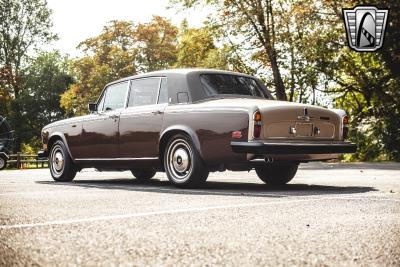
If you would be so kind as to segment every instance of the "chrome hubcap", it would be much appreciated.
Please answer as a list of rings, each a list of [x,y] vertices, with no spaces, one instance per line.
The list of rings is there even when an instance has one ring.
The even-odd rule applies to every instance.
[[[0,169],[4,167],[5,163],[5,160],[4,159],[0,157]]]
[[[169,147],[167,152],[168,159],[167,157],[168,162],[167,166],[171,174],[173,179],[179,182],[184,182],[190,175],[192,171],[192,151],[189,144],[185,140],[181,139],[176,139]]]
[[[183,172],[187,170],[189,166],[189,156],[186,150],[182,148],[180,148],[176,150],[173,156],[173,162],[172,160],[175,169],[180,172]]]
[[[59,152],[58,151],[55,155],[54,164],[55,169],[58,171],[62,170],[64,164],[63,155]]]
[[[63,171],[64,167],[64,155],[61,147],[60,146],[56,146],[52,151],[51,156],[51,164],[53,171],[56,175],[61,175]]]

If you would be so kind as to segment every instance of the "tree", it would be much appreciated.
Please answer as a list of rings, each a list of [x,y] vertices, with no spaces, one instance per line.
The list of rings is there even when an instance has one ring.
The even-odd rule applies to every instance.
[[[237,38],[243,37],[242,44],[249,44],[256,50],[255,54],[262,57],[264,63],[269,65],[272,70],[274,84],[276,91],[277,98],[281,100],[287,100],[285,89],[278,62],[278,53],[275,44],[276,35],[275,34],[275,14],[272,1],[250,0],[246,1],[234,0],[217,0],[213,1],[205,1],[216,8],[217,12],[213,22],[220,25],[228,35]],[[185,7],[189,8],[201,2],[200,0],[176,0],[171,2],[181,4]]]
[[[159,16],[153,16],[152,20],[148,23],[138,24],[134,32],[134,37],[138,47],[137,63],[139,71],[145,72],[164,69],[172,67],[176,61],[177,53],[177,42],[178,28],[170,23],[171,22]]]
[[[380,8],[389,8],[389,15],[387,21],[387,28],[385,33],[385,37],[383,45],[383,49],[377,51],[381,54],[386,66],[396,78],[400,78],[400,20],[400,1],[386,0],[376,0],[372,1],[362,1],[363,4],[369,5],[373,4]]]
[[[176,67],[188,68],[199,67],[209,68],[228,69],[228,47],[224,47],[220,49],[216,47],[214,38],[211,31],[207,26],[200,28],[189,28],[183,24],[181,35],[179,39]]]
[[[87,104],[96,100],[102,90],[106,84],[121,78],[133,75],[139,72],[143,72],[162,69],[171,67],[176,61],[176,46],[178,29],[167,20],[155,15],[149,23],[135,25],[131,22],[127,21],[112,21],[106,25],[100,35],[83,41],[78,47],[83,51],[84,55],[73,62],[73,66],[76,82],[61,96],[61,106],[70,114],[81,115],[87,113]]]
[[[345,109],[352,119],[351,123],[352,129],[350,137],[359,147],[357,154],[351,156],[352,159],[367,160],[400,160],[400,124],[398,118],[400,114],[400,94],[398,89],[400,85],[399,79],[396,75],[396,54],[400,54],[397,40],[393,37],[398,35],[399,29],[392,26],[399,22],[398,10],[392,13],[396,8],[397,3],[377,3],[379,8],[390,8],[389,22],[388,27],[389,38],[386,38],[382,49],[372,53],[361,53],[353,51],[348,48],[345,34],[343,30],[343,20],[340,14],[341,7],[353,7],[357,3],[339,3],[335,1],[326,0],[324,2],[325,9],[336,15],[330,18],[328,26],[332,29],[321,32],[317,32],[319,41],[313,41],[313,48],[305,49],[310,55],[315,54],[314,67],[323,77],[325,87],[321,90],[324,96],[328,96],[333,99],[333,103],[336,107]],[[317,29],[323,29],[322,25]],[[313,35],[307,35],[314,39]]]
[[[30,48],[36,47],[41,44],[47,43],[55,39],[57,36],[51,33],[52,22],[51,21],[51,12],[48,8],[45,0],[1,0],[0,5],[0,64],[7,67],[11,71],[11,75],[19,79],[20,71],[27,57]],[[20,88],[16,82],[12,85],[13,93],[17,99],[20,92]]]
[[[69,85],[73,83],[73,78],[69,73],[69,60],[65,57],[61,56],[59,52],[56,51],[52,52],[40,52],[37,57],[29,61],[29,66],[23,70],[21,74],[23,82],[22,86],[25,90],[22,90],[19,98],[13,101],[20,107],[21,120],[18,123],[20,131],[18,137],[22,143],[39,143],[34,141],[40,139],[40,132],[43,127],[51,122],[64,118],[64,112],[60,105],[60,95],[67,89]]]
[[[12,75],[12,71],[10,67],[11,66],[3,66],[1,67],[0,68],[0,114],[6,115],[10,114],[10,110],[11,106],[10,104],[13,98],[12,91],[16,83],[16,80],[14,75]]]
[[[69,114],[81,115],[87,113],[87,104],[96,100],[104,86],[108,83],[117,79],[135,74],[136,68],[135,61],[138,54],[134,37],[135,31],[132,23],[125,21],[112,21],[104,27],[103,31],[99,36],[87,39],[78,46],[84,52],[84,56],[75,60],[72,64],[76,83],[72,84],[66,92],[61,95],[61,105],[66,111]]]
[[[57,37],[51,31],[52,24],[51,19],[51,11],[48,9],[46,0],[0,0],[0,79],[0,100],[2,103],[6,102],[1,111],[6,113],[11,120],[13,126],[18,137],[24,133],[21,124],[20,100],[19,99],[24,89],[22,86],[23,82],[21,75],[21,71],[25,67],[29,52],[40,45],[54,40]],[[17,137],[16,149],[18,150],[20,146],[20,142]]]

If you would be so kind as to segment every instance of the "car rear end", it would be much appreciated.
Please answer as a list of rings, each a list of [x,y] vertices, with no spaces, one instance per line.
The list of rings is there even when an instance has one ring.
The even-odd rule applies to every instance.
[[[234,152],[241,153],[247,153],[247,160],[262,159],[268,162],[277,161],[291,161],[304,162],[316,160],[325,160],[338,158],[340,154],[349,153],[354,153],[356,150],[356,145],[346,141],[348,130],[348,118],[344,111],[340,110],[331,110],[314,106],[277,101],[268,101],[268,103],[258,106],[256,110],[250,116],[248,139],[246,142],[238,142],[234,140],[230,143]]]

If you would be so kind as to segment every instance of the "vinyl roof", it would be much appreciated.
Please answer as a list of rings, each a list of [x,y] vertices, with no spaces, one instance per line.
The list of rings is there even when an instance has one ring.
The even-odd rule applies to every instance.
[[[197,68],[183,68],[181,69],[169,69],[150,72],[139,74],[134,75],[116,80],[106,85],[108,85],[119,82],[129,80],[133,78],[138,78],[154,76],[161,75],[166,75],[170,74],[175,75],[184,75],[197,73],[199,74],[204,73],[225,74],[247,76],[251,77],[248,75],[237,72],[222,70],[215,69]]]

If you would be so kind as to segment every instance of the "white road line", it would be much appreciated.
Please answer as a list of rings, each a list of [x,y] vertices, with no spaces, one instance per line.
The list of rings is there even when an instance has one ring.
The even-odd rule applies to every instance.
[[[175,214],[179,213],[207,211],[214,210],[234,208],[239,208],[252,207],[265,206],[279,204],[298,203],[300,202],[311,201],[307,199],[302,199],[300,200],[278,201],[258,203],[241,204],[231,205],[227,205],[204,207],[194,208],[178,209],[159,211],[143,212],[127,214],[118,215],[102,216],[86,218],[79,219],[51,221],[39,223],[26,224],[6,225],[0,225],[0,229],[30,228],[32,227],[47,226],[56,225],[73,224],[87,222],[105,221],[110,220],[143,217],[157,215]]]
[[[196,212],[216,210],[225,209],[240,208],[257,207],[274,205],[283,204],[288,204],[306,202],[312,201],[331,200],[339,199],[340,200],[365,200],[365,198],[347,197],[349,198],[337,197],[324,197],[322,198],[312,198],[292,200],[282,201],[275,201],[256,203],[239,204],[214,206],[194,208],[178,209],[159,211],[143,212],[127,214],[104,216],[99,216],[79,219],[65,220],[58,220],[39,223],[24,224],[8,225],[0,225],[0,230],[3,229],[30,228],[44,226],[62,225],[89,222],[106,221],[110,220],[125,219],[158,215],[166,215],[183,213],[192,212]],[[400,202],[400,200],[386,199],[374,199],[381,201],[393,201]]]
[[[80,193],[85,192],[83,193],[93,192],[97,192],[102,190],[96,189],[90,189],[90,191],[87,190],[89,189],[84,189],[76,190],[70,189],[68,190],[54,190],[36,191],[17,192],[14,192],[0,193],[0,196],[4,196],[21,195],[37,195],[37,194],[41,195],[47,193],[53,193],[51,194],[58,193],[70,192],[73,193]]]

